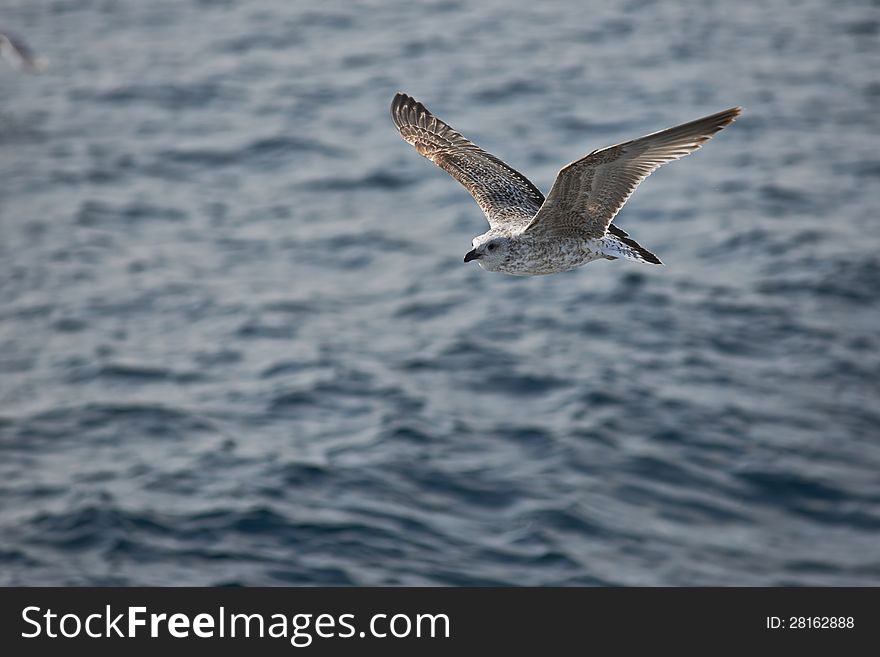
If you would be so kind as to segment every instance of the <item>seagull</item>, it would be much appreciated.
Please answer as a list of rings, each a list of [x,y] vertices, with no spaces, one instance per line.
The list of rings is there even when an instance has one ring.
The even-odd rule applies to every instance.
[[[43,71],[47,65],[47,60],[43,57],[38,56],[18,37],[0,28],[0,57],[7,59],[13,67],[32,73],[38,73]]]
[[[476,261],[485,270],[519,276],[547,275],[571,270],[598,259],[621,259],[660,265],[661,261],[611,222],[640,183],[660,166],[695,151],[716,133],[734,121],[743,110],[737,107],[595,151],[561,168],[546,200],[538,188],[523,175],[498,158],[483,150],[447,124],[430,113],[423,104],[403,93],[397,93],[391,105],[392,118],[403,139],[459,182],[469,191],[488,219],[490,229],[472,240],[472,249],[464,257],[464,262]]]

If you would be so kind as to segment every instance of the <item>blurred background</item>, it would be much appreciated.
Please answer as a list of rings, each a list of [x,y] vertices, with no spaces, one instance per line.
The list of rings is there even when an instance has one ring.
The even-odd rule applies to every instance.
[[[872,1],[382,2],[3,0],[0,22],[50,62],[42,76],[0,66],[0,585],[880,585],[880,199],[879,195],[880,10]],[[697,154],[663,168],[642,185],[615,221],[666,263],[664,268],[605,261],[559,276],[519,279],[485,272],[461,259],[486,222],[466,191],[399,139],[388,114],[391,98],[398,90],[410,93],[464,134],[529,176],[546,193],[560,167],[592,150],[740,104],[745,114]]]

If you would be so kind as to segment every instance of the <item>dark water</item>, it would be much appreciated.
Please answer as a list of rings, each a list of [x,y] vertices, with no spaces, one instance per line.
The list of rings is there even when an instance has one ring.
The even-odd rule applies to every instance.
[[[52,61],[43,77],[0,71],[0,584],[880,585],[880,138],[880,11],[872,2],[402,2],[4,1],[0,20]],[[528,174],[546,192],[559,166],[596,148],[741,103],[746,114],[696,155],[663,168],[641,187],[616,221],[668,264],[665,268],[602,261],[568,274],[523,280],[488,274],[460,260],[485,225],[468,194],[397,138],[387,107],[398,89],[412,94],[477,142]]]

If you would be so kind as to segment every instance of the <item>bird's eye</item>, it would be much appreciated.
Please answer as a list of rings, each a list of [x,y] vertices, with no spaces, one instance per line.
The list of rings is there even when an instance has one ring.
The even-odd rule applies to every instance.
[[[490,243],[487,248],[489,251],[493,251],[497,248],[497,244],[493,243]]]

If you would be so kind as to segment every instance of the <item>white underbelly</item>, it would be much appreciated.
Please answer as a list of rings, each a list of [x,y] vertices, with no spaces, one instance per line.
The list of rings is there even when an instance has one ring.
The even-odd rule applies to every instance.
[[[547,275],[571,270],[598,259],[604,257],[600,250],[600,245],[594,240],[572,240],[530,245],[532,248],[522,249],[498,270],[511,275],[526,276]]]

